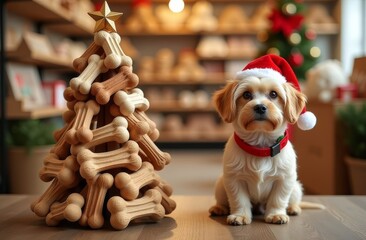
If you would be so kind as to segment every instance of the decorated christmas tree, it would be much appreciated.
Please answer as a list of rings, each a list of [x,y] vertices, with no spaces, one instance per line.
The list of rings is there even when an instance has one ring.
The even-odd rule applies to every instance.
[[[303,17],[304,7],[303,0],[278,0],[269,17],[271,22],[271,26],[267,32],[260,34],[260,38],[264,43],[265,46],[262,52],[263,55],[269,53],[280,55],[288,61],[295,72],[299,80],[304,80],[306,71],[315,65],[317,59],[320,55],[320,49],[313,44],[317,34],[312,30],[306,27],[303,23]]]
[[[44,165],[40,171],[41,180],[51,183],[49,187],[31,206],[32,211],[40,217],[46,217],[47,225],[54,226],[65,220],[96,229],[104,226],[105,220],[109,220],[114,229],[125,229],[133,219],[155,221],[160,219],[175,209],[175,202],[169,197],[172,193],[172,188],[160,178],[156,171],[162,170],[171,160],[170,154],[161,151],[153,142],[160,136],[155,124],[144,112],[149,108],[149,103],[140,89],[136,88],[139,82],[138,76],[132,72],[132,59],[124,54],[120,46],[121,37],[116,33],[115,22],[122,14],[111,12],[106,1],[100,11],[89,13],[96,22],[94,40],[82,56],[74,60],[73,65],[79,76],[70,80],[70,85],[64,92],[64,96],[67,101],[68,110],[62,115],[66,125],[54,134],[56,143],[44,161]]]

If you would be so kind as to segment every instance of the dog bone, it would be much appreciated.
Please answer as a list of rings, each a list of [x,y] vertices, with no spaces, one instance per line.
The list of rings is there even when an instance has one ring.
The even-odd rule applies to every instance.
[[[118,91],[114,96],[114,102],[120,107],[120,111],[124,116],[128,116],[132,114],[135,110],[136,109],[143,111],[146,111],[149,107],[149,101],[145,98],[144,97],[143,91],[137,88],[136,88],[132,90],[130,94],[129,94],[124,91]]]
[[[39,198],[39,199],[32,203],[31,208],[34,213],[41,217],[45,217],[49,212],[50,210],[50,206],[56,201],[60,199],[66,195],[68,191],[68,189],[73,187],[77,185],[79,181],[76,181],[73,185],[69,186],[66,186],[60,183],[56,177],[51,184],[47,189]]]
[[[138,120],[133,114],[126,117],[127,120],[129,125],[128,129],[129,129],[131,137],[131,139],[134,139],[135,141],[139,140],[142,136],[148,133],[150,129],[148,124],[147,122]]]
[[[82,215],[79,222],[83,226],[87,225],[94,229],[102,227],[104,223],[103,212],[103,206],[106,196],[107,190],[111,188],[113,184],[113,176],[108,173],[104,173],[94,178],[93,182],[88,182],[88,189],[86,199],[86,204]]]
[[[83,149],[77,154],[77,159],[80,165],[80,173],[82,177],[88,180],[94,178],[97,174],[101,172],[109,169],[120,168],[124,167],[134,171],[138,170],[142,166],[142,161],[138,153],[139,148],[137,143],[130,140],[125,143],[121,148],[111,151],[98,153],[94,153],[87,149]]]
[[[94,36],[94,41],[97,45],[102,46],[106,55],[106,57],[104,61],[104,65],[109,69],[114,69],[121,65],[128,66],[132,66],[132,59],[124,54],[124,53],[120,45],[121,39],[118,33],[109,33],[105,31],[98,31]]]
[[[159,185],[152,189],[154,189],[158,190],[161,194],[162,195],[162,199],[161,203],[165,210],[165,214],[169,214],[175,210],[176,206],[176,202],[168,196],[171,196]]]
[[[100,104],[103,105],[109,102],[111,96],[119,90],[124,89],[131,89],[137,86],[139,81],[138,76],[132,72],[132,67],[123,66],[119,68],[119,69],[117,74],[106,80],[102,82],[97,82],[92,85],[91,89],[91,93],[96,97],[96,101]]]
[[[57,139],[55,144],[51,150],[50,151],[51,153],[55,153],[58,157],[60,159],[64,159],[68,156],[70,155],[70,145],[66,140],[66,135],[68,131],[69,130],[70,130],[74,123],[75,119],[76,118],[73,118],[70,123],[66,124],[63,128],[58,131],[57,130],[54,134],[54,138]]]
[[[156,128],[156,124],[147,116],[145,112],[141,111],[135,111],[134,114],[139,120],[144,121],[148,123],[150,128],[148,134],[152,141],[153,141],[157,140],[160,134],[158,129]]]
[[[90,128],[91,123],[93,116],[99,113],[100,108],[98,104],[93,100],[89,100],[87,103],[81,102],[76,103],[74,109],[76,113],[75,120],[73,125],[70,130],[66,133],[66,141],[71,144],[76,144],[80,142],[89,142],[93,138],[93,134]]]
[[[141,198],[130,201],[126,201],[122,198],[118,196],[111,197],[107,204],[107,208],[111,214],[110,221],[113,228],[121,230],[127,227],[131,220],[143,217],[150,217],[151,219],[156,221],[164,217],[165,212],[164,208],[160,203],[162,199],[160,192],[151,188],[150,190],[146,191],[145,195]]]
[[[140,169],[134,173],[130,174],[123,172],[117,174],[115,178],[115,184],[118,189],[120,189],[120,193],[123,198],[127,200],[132,200],[137,198],[139,194],[139,190],[144,186],[148,185],[152,187],[157,186],[159,183],[160,177],[155,173],[154,168],[149,162],[143,162]]]
[[[64,90],[63,95],[64,99],[69,102],[72,101],[76,100],[75,99],[74,95],[74,91],[70,86],[68,87]]]
[[[66,111],[65,111],[62,116],[65,123],[64,127],[58,130],[54,131],[53,136],[56,142],[56,144],[66,132],[70,129],[71,125],[70,125],[74,119],[75,117],[75,112],[70,110]]]
[[[53,203],[50,208],[50,212],[47,214],[46,219],[46,224],[49,226],[55,226],[59,224],[59,222],[65,219],[71,222],[75,222],[79,220],[82,214],[82,208],[84,204],[84,200],[83,196],[77,193],[73,193],[69,195],[69,196],[65,201],[61,203],[57,202]]]
[[[82,149],[89,149],[98,145],[105,143],[114,141],[118,143],[125,143],[129,138],[129,133],[127,129],[128,124],[125,118],[121,116],[119,116],[114,118],[114,120],[110,123],[99,128],[95,129],[92,130],[92,138],[89,142],[82,144],[77,145],[73,145],[71,148],[71,153],[76,156],[78,152]]]
[[[103,61],[99,55],[94,54],[89,57],[88,61],[88,65],[82,72],[79,76],[71,79],[70,82],[70,86],[73,90],[78,91],[83,94],[88,94],[90,90],[92,84],[95,80],[98,75],[107,71],[108,69],[104,66]]]
[[[48,182],[56,178],[58,179],[59,183],[66,186],[70,186],[74,184],[78,177],[77,172],[79,169],[79,165],[74,156],[71,155],[64,160],[60,160],[56,154],[50,153],[44,160],[43,166],[39,174],[42,181]]]
[[[95,54],[99,55],[103,54],[103,49],[99,46],[94,43],[96,42],[92,42],[83,54],[78,58],[74,59],[73,64],[74,69],[79,73],[80,73],[87,67],[88,59],[89,59],[91,55]]]
[[[146,160],[152,164],[154,166],[155,170],[161,170],[163,169],[165,165],[169,164],[171,160],[171,157],[169,153],[163,152],[162,152],[150,138],[146,133],[145,135],[141,136],[139,140],[132,139],[137,142],[139,146],[142,151],[146,156],[144,160]]]

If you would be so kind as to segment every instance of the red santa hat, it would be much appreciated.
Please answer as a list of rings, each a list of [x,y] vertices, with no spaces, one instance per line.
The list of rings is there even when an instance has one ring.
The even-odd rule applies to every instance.
[[[283,83],[288,82],[292,84],[297,90],[301,91],[297,78],[294,72],[288,62],[283,58],[279,56],[271,54],[267,54],[254,60],[245,66],[243,70],[237,73],[236,79],[240,80],[245,78],[249,76],[255,76],[260,78],[267,77],[275,80],[282,84]],[[299,118],[297,122],[298,127],[303,130],[307,130],[311,129],[315,126],[316,122],[316,118],[314,114],[306,110],[306,107],[304,107]]]

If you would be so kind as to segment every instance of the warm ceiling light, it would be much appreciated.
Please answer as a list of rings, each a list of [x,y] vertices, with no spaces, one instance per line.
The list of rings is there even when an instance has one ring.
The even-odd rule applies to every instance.
[[[170,0],[168,5],[170,10],[173,12],[178,13],[182,11],[183,11],[184,7],[184,1],[182,0]]]

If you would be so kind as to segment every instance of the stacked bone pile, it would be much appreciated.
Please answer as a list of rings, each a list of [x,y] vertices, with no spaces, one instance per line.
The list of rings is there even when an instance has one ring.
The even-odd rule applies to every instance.
[[[53,134],[57,142],[44,160],[44,164],[40,172],[40,177],[43,181],[52,182],[49,187],[31,206],[32,211],[39,216],[46,217],[46,223],[51,226],[56,225],[65,220],[96,229],[104,226],[107,218],[114,229],[125,229],[132,220],[142,220],[157,221],[173,211],[176,205],[170,197],[172,193],[172,188],[160,178],[156,171],[162,170],[171,160],[170,154],[161,151],[153,142],[158,138],[159,133],[154,122],[149,119],[145,112],[149,107],[149,103],[140,89],[136,88],[139,82],[138,76],[132,72],[132,59],[125,55],[120,46],[120,36],[105,26],[101,29],[97,28],[93,42],[81,57],[74,60],[74,69],[81,74],[72,79],[69,87],[65,90],[64,95],[69,110],[64,113],[65,126]],[[108,5],[105,2],[99,14],[103,14],[107,24],[112,24],[106,19],[116,13],[110,12]]]

